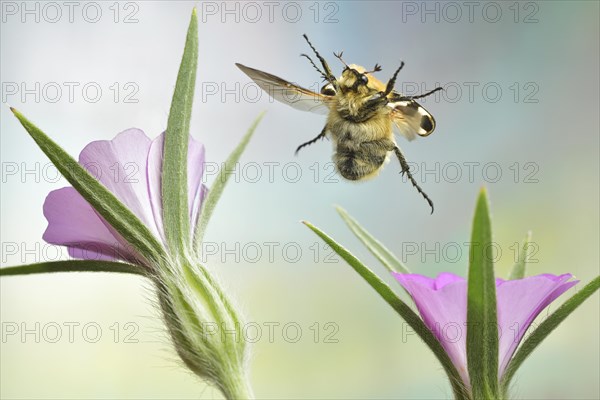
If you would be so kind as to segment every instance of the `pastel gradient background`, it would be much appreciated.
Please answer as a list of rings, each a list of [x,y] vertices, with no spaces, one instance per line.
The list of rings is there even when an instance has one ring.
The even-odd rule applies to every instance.
[[[437,3],[381,1],[266,3],[141,2],[77,2],[70,22],[68,8],[59,1],[58,12],[40,2],[2,2],[1,51],[2,266],[56,259],[58,250],[40,241],[46,225],[41,208],[47,192],[66,185],[9,111],[7,104],[18,108],[75,157],[90,140],[109,139],[126,128],[139,127],[153,137],[164,130],[191,9],[199,6],[200,58],[191,133],[206,145],[208,162],[222,163],[260,110],[268,110],[212,220],[206,238],[211,246],[207,260],[240,302],[250,321],[262,328],[251,363],[251,378],[258,398],[450,398],[452,393],[436,360],[396,314],[349,267],[335,257],[299,220],[314,222],[353,251],[396,288],[401,289],[346,228],[332,206],[341,205],[417,272],[434,277],[439,271],[466,273],[471,218],[478,189],[485,184],[491,197],[495,238],[499,248],[497,274],[505,277],[514,261],[516,244],[532,229],[537,250],[529,274],[572,272],[583,284],[599,274],[599,3],[570,1],[503,3],[473,2],[472,15],[463,2]],[[137,276],[62,274],[51,276],[8,277],[0,279],[2,332],[0,372],[2,398],[214,398],[220,394],[181,369],[152,307],[151,287]],[[396,88],[409,92],[447,85],[446,94],[423,102],[439,123],[433,136],[410,143],[399,139],[407,159],[421,168],[414,175],[437,205],[433,216],[419,194],[401,178],[396,160],[392,160],[377,179],[359,184],[344,182],[331,173],[331,142],[322,141],[293,156],[295,147],[319,134],[325,119],[269,101],[233,64],[237,61],[313,88],[320,78],[300,53],[310,51],[300,35],[306,32],[337,73],[342,70],[331,52],[343,50],[346,61],[370,67],[379,62],[384,68],[379,77],[386,81],[402,59],[406,62]],[[599,398],[599,304],[597,293],[543,343],[518,373],[514,390],[515,398]],[[33,89],[39,81],[39,92],[22,96],[22,88]],[[71,344],[68,325],[74,326]]]

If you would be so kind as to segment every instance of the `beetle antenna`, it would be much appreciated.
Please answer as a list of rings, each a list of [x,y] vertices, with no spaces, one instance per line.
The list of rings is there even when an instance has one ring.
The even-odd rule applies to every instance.
[[[346,68],[349,68],[348,64],[344,61],[342,57],[343,53],[343,51],[338,52],[340,53],[333,53],[335,57],[339,59]]]
[[[334,85],[334,87],[337,87],[337,82],[335,77],[331,71],[327,63],[324,58],[320,55],[316,49],[312,44],[308,38],[306,34],[303,35],[303,36],[315,54],[319,61],[320,61],[324,71],[324,74],[323,74],[327,81],[328,81]]]
[[[325,80],[327,80],[327,76],[325,74],[314,62],[311,57],[306,54],[303,53],[299,56],[307,58],[311,64],[321,75]]]
[[[376,72],[378,72],[382,71],[382,67],[378,64],[375,64],[373,70],[369,71],[365,71],[365,74],[370,74]]]

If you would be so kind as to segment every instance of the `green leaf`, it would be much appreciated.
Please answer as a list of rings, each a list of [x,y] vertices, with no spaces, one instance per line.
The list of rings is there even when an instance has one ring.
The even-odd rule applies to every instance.
[[[19,266],[0,268],[0,276],[10,276],[34,274],[45,273],[72,272],[106,272],[127,273],[148,276],[150,271],[142,267],[135,265],[120,262],[116,262],[92,260],[64,260],[66,261],[45,262]]]
[[[171,251],[178,251],[182,254],[189,244],[190,230],[190,223],[188,205],[187,170],[187,161],[190,123],[195,84],[198,54],[198,28],[196,10],[194,9],[189,26],[183,55],[172,100],[164,142],[164,147],[161,184],[162,189],[163,216],[165,237]]]
[[[462,383],[461,377],[445,351],[439,342],[417,314],[393,292],[391,288],[366,266],[352,254],[326,234],[308,222],[304,221],[302,222],[313,231],[358,273],[410,326],[428,346],[435,355],[442,365],[449,378],[456,399],[469,399],[468,391]]]
[[[498,339],[497,316],[493,255],[491,254],[492,232],[486,191],[482,188],[477,203],[473,224],[469,255],[468,290],[467,321],[468,322],[466,339],[468,368],[474,399],[480,399],[498,398]]]
[[[250,140],[255,130],[265,113],[263,111],[255,120],[241,141],[229,156],[220,170],[216,179],[203,202],[202,206],[195,229],[194,235],[195,251],[198,256],[201,249],[201,245],[206,229],[215,207],[225,187],[235,165],[238,161]]]
[[[395,272],[407,274],[410,272],[407,267],[402,264],[400,260],[380,242],[367,231],[352,217],[341,207],[337,206],[336,209],[337,211],[348,226],[355,235],[368,249],[390,272]]]
[[[532,248],[531,243],[532,234],[529,231],[527,235],[523,242],[520,253],[517,261],[513,267],[511,271],[508,279],[511,280],[519,279],[523,279],[526,273],[527,262],[528,262]]]
[[[504,394],[508,389],[512,378],[523,362],[542,341],[564,320],[588,298],[600,288],[600,276],[598,276],[565,302],[553,313],[543,321],[538,326],[521,345],[509,363],[502,379],[502,389]]]
[[[38,145],[62,174],[91,206],[129,243],[134,247],[141,256],[145,258],[149,266],[165,258],[165,253],[162,246],[144,224],[104,186],[92,176],[59,146],[38,128],[15,109],[10,109]]]

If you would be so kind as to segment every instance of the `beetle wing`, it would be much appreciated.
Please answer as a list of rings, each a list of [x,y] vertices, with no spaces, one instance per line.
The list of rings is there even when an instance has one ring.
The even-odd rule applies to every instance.
[[[391,108],[390,116],[393,123],[395,132],[400,134],[409,140],[413,140],[418,136],[427,137],[435,130],[435,119],[427,110],[414,100],[398,100],[392,101],[386,105]]]
[[[274,75],[236,63],[236,66],[242,70],[247,75],[262,89],[274,99],[302,111],[307,111],[325,115],[329,113],[329,106],[333,101],[334,96],[323,95],[301,87],[287,81]]]

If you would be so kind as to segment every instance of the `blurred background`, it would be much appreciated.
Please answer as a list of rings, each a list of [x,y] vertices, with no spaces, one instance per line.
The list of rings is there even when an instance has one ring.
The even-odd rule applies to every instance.
[[[11,114],[6,104],[16,107],[74,156],[91,140],[112,139],[119,131],[136,126],[153,138],[164,130],[191,10],[198,6],[200,45],[199,67],[191,134],[205,144],[208,163],[207,184],[259,112],[268,110],[223,196],[206,235],[206,261],[236,297],[254,328],[247,334],[256,339],[250,372],[258,398],[452,398],[441,366],[405,324],[376,293],[299,222],[307,219],[344,244],[395,288],[400,288],[343,224],[333,205],[342,206],[416,272],[433,277],[442,270],[466,275],[470,226],[476,196],[481,186],[489,188],[497,250],[497,275],[505,276],[516,259],[518,244],[531,229],[535,246],[529,274],[571,272],[582,282],[551,306],[550,311],[599,273],[599,2],[582,1],[524,2],[402,2],[398,1],[254,2],[2,2],[1,38],[2,267],[65,258],[67,252],[40,240],[47,224],[41,209],[47,192],[67,185]],[[220,394],[181,368],[152,306],[152,288],[139,277],[87,273],[1,278],[1,398],[218,398]],[[421,102],[437,119],[436,133],[411,143],[398,139],[418,181],[436,204],[433,216],[421,196],[400,176],[397,161],[392,159],[378,178],[360,184],[344,182],[333,171],[331,142],[321,141],[294,155],[295,147],[320,133],[325,117],[301,112],[269,99],[233,63],[238,62],[272,73],[314,90],[322,85],[318,74],[299,54],[310,51],[301,34],[306,33],[338,74],[342,68],[331,52],[343,50],[345,61],[370,67],[381,64],[380,80],[387,81],[402,59],[406,64],[395,87],[411,95],[442,85],[447,90]],[[545,341],[523,366],[514,382],[514,398],[599,398],[599,301],[596,293]]]

